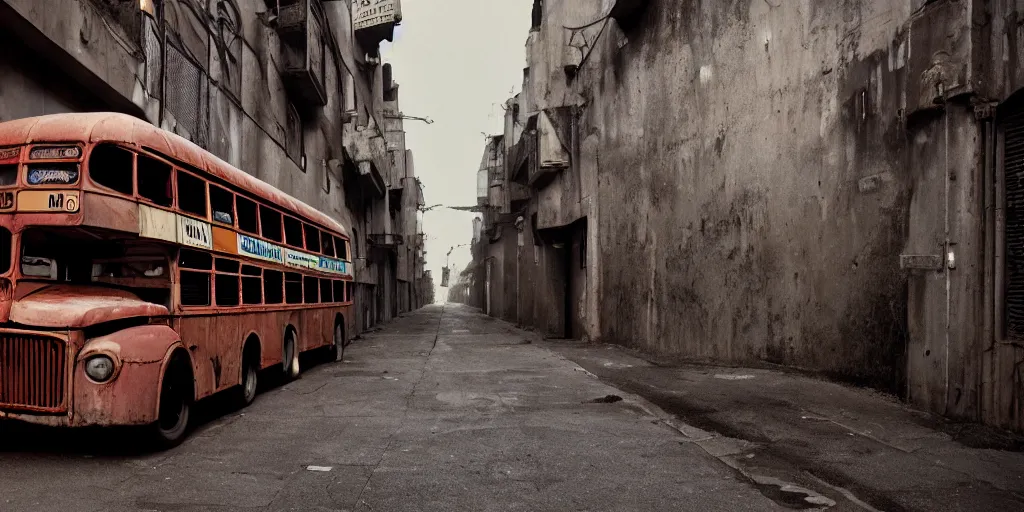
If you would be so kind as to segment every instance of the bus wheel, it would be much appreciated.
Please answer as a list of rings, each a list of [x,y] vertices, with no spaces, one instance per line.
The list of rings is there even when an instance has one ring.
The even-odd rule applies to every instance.
[[[337,323],[335,326],[333,336],[333,344],[330,349],[331,357],[334,361],[343,361],[345,345],[344,333],[344,329],[341,323]]]
[[[291,379],[297,379],[300,373],[299,356],[294,331],[290,328],[286,334],[285,339],[283,344],[284,350],[282,362],[283,372],[286,378]]]
[[[156,446],[161,449],[167,449],[178,445],[184,440],[188,427],[192,401],[192,393],[191,372],[182,366],[188,363],[183,363],[179,358],[170,363],[161,384],[161,388],[158,420],[150,426],[151,436]]]
[[[244,354],[242,360],[242,376],[241,383],[236,392],[235,401],[239,407],[244,407],[249,405],[255,400],[258,386],[259,356],[258,352],[254,353],[248,350]]]

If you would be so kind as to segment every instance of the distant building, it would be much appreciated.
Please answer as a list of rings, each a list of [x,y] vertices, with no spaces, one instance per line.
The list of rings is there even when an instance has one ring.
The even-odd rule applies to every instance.
[[[1024,352],[1024,152],[1024,114],[1021,33],[1013,21],[1023,14],[1013,3],[972,0],[815,2],[704,2],[628,0],[536,2],[521,93],[508,101],[505,132],[487,141],[485,161],[501,140],[505,172],[478,196],[484,207],[482,237],[474,244],[475,306],[554,337],[584,338],[627,345],[666,357],[740,364],[770,363],[797,367],[898,393],[917,407],[1024,432],[1019,370]]]
[[[405,158],[395,164],[388,159],[385,138],[403,138],[386,115],[384,72],[378,49],[380,41],[388,39],[402,14],[397,1],[384,2],[381,13],[369,16],[348,0],[216,0],[198,3],[185,0],[80,0],[60,2],[60,7],[35,0],[0,0],[0,92],[0,121],[52,113],[84,111],[117,111],[134,115],[189,139],[226,161],[351,226],[356,279],[357,322],[363,329],[419,304],[410,274],[398,272],[395,241],[420,229],[409,221],[397,226],[389,221],[393,211],[404,219],[415,219],[419,192],[390,205],[394,182],[385,180],[406,173]],[[363,17],[353,30],[353,15]]]

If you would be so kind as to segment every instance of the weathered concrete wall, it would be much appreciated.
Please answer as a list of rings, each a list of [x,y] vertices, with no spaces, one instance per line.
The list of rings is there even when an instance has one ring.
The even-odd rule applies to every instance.
[[[763,361],[822,370],[895,390],[902,382],[906,338],[905,277],[896,266],[905,240],[910,181],[904,171],[898,31],[911,14],[911,4],[876,1],[833,3],[741,1],[699,3],[678,1],[652,3],[641,24],[628,34],[613,26],[597,44],[601,58],[585,65],[579,81],[593,99],[580,123],[585,145],[597,153],[597,195],[602,208],[592,224],[599,252],[600,338],[668,355],[733,362]],[[861,191],[860,180],[877,176],[877,189]]]

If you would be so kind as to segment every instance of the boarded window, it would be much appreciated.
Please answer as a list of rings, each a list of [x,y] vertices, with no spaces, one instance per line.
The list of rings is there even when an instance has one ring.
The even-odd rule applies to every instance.
[[[306,249],[312,252],[319,253],[321,249],[320,245],[320,231],[314,226],[305,223],[303,226],[305,233]]]
[[[89,161],[89,174],[93,181],[102,186],[123,194],[130,195],[134,193],[133,186],[133,162],[134,154],[130,151],[112,144],[101,144],[94,147],[91,153]]]
[[[234,225],[234,194],[223,188],[218,186],[210,185],[210,202],[213,221],[229,225]]]
[[[256,203],[241,196],[237,196],[236,201],[238,221],[238,226],[240,230],[253,234],[258,234],[258,220],[257,207]]]
[[[303,295],[302,291],[303,287],[302,278],[301,274],[295,273],[285,273],[285,299],[288,304],[298,304],[303,302]]]
[[[301,222],[294,218],[285,216],[284,220],[285,238],[287,245],[298,248],[303,248],[303,231]]]
[[[261,232],[263,237],[276,242],[283,242],[282,231],[282,215],[277,211],[260,204],[259,209]]]
[[[263,287],[262,276],[262,268],[246,265],[242,267],[242,300],[244,304],[249,305],[260,304],[262,301],[262,291]]]
[[[333,295],[333,289],[331,280],[327,279],[320,279],[320,292],[321,302],[327,303],[334,302]]]
[[[319,286],[317,278],[311,277],[304,277],[304,302],[312,304],[319,302]]]
[[[335,302],[346,302],[345,293],[345,285],[344,281],[339,280],[335,280],[332,282],[333,292],[333,297]]]
[[[283,273],[267,269],[264,273],[263,285],[264,297],[265,304],[281,304],[283,301]]]
[[[169,164],[139,153],[137,162],[138,170],[137,174],[138,186],[138,192],[140,196],[160,206],[169,207],[173,205],[173,191],[171,178],[172,168]]]
[[[182,211],[206,218],[208,214],[207,211],[207,190],[205,181],[182,171],[177,171],[178,206]]]
[[[216,274],[215,284],[216,298],[216,302],[218,306],[237,306],[239,303],[239,276],[236,274]]]

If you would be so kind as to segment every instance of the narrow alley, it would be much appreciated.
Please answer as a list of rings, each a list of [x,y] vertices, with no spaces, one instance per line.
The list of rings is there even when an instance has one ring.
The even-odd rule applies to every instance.
[[[929,448],[919,458],[907,438],[900,449],[888,449],[884,440],[859,436],[842,447],[818,453],[856,469],[874,465],[882,478],[899,477],[867,494],[805,478],[779,458],[759,449],[764,443],[719,436],[706,424],[691,426],[636,395],[624,392],[596,377],[605,377],[643,393],[635,384],[653,375],[661,392],[685,397],[685,386],[708,393],[696,370],[658,369],[619,350],[598,346],[548,342],[461,305],[433,306],[408,314],[350,344],[343,361],[312,366],[300,379],[265,391],[250,408],[209,419],[178,450],[152,454],[124,453],[119,438],[104,432],[35,432],[30,440],[4,435],[0,481],[4,482],[1,510],[367,510],[777,510],[786,508],[846,510],[1010,510],[1021,505],[1022,454],[969,449],[943,438],[943,433],[917,434]],[[822,387],[835,400],[851,400],[846,422],[856,425],[859,406],[897,421],[906,410],[854,389]],[[787,408],[776,405],[753,412],[735,407],[741,424],[787,438],[782,420]],[[730,386],[800,387],[791,377],[757,372],[756,378],[709,379],[726,395]],[[805,436],[805,452],[816,452],[821,433]],[[821,414],[835,413],[843,407],[835,402]],[[712,374],[745,375],[750,372],[723,370]],[[754,464],[767,455],[770,467]],[[809,459],[802,462],[809,468],[820,462]],[[745,436],[742,427],[728,435]],[[681,371],[674,383],[666,376]],[[931,492],[948,485],[948,493]],[[709,407],[722,397],[709,397]],[[967,463],[975,477],[966,477]]]

